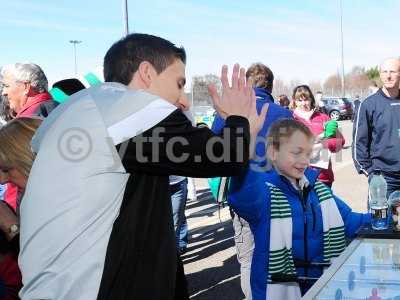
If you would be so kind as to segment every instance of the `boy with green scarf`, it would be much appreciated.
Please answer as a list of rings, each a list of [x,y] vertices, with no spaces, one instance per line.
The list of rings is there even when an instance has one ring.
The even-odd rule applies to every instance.
[[[231,206],[237,214],[248,222],[254,236],[255,246],[251,268],[251,284],[252,296],[254,300],[293,299],[299,299],[312,284],[308,283],[300,285],[296,278],[300,276],[317,278],[322,274],[322,267],[315,267],[313,263],[329,263],[345,249],[347,239],[354,237],[356,231],[361,225],[370,223],[371,218],[370,214],[354,213],[345,203],[332,193],[331,189],[318,180],[318,172],[309,168],[314,136],[307,126],[297,121],[288,119],[283,119],[276,122],[272,125],[267,136],[268,142],[267,152],[274,169],[265,173],[264,176],[249,174],[241,178],[233,177],[232,181],[239,180],[244,188],[231,194],[228,201]],[[289,278],[289,282],[283,282]]]

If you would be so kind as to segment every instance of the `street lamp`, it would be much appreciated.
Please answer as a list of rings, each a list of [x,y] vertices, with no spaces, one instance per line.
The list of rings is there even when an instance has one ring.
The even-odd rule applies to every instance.
[[[73,44],[74,54],[74,61],[75,65],[74,63],[75,69],[75,75],[77,75],[77,60],[76,49],[76,45],[82,42],[83,41],[75,40],[70,40],[69,42]]]
[[[129,26],[128,9],[128,5],[127,0],[123,0],[122,6],[123,12],[124,31],[124,33],[126,37],[129,33]]]
[[[342,0],[339,0],[340,10],[340,27],[341,45],[341,68],[342,74],[341,78],[342,92],[342,97],[345,97],[345,92],[346,94],[345,87],[345,79],[344,60],[344,49],[343,30],[343,13]]]

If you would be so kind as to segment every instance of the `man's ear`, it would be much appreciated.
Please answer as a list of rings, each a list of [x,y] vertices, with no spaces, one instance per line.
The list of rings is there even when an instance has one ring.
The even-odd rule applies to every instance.
[[[151,63],[147,61],[142,61],[144,62],[141,62],[138,68],[137,72],[141,82],[145,85],[146,88],[149,88],[157,73],[155,69]]]
[[[24,84],[24,95],[29,97],[34,95],[35,93],[35,91],[29,82],[22,83]]]

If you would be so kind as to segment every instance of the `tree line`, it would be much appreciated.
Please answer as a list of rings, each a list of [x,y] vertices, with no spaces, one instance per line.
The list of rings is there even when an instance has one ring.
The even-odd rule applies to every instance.
[[[362,66],[354,66],[345,76],[345,86],[346,96],[352,97],[359,96],[363,99],[371,93],[371,87],[382,86],[379,77],[379,69],[377,65],[368,69]],[[194,76],[192,79],[192,90],[189,97],[193,99],[194,106],[206,106],[211,105],[211,99],[208,93],[207,87],[209,83],[214,83],[220,91],[221,89],[221,84],[218,76],[213,74],[208,74],[203,76]],[[328,76],[326,80],[322,82],[318,81],[312,81],[307,83],[313,92],[321,91],[326,96],[342,96],[342,80],[339,73]],[[273,95],[276,99],[280,95],[284,94],[291,98],[292,91],[297,86],[305,83],[298,80],[291,80],[290,82],[286,82],[279,78],[275,78],[274,83]]]

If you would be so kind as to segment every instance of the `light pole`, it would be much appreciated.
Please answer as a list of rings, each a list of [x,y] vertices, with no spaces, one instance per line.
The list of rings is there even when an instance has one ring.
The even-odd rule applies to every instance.
[[[129,33],[129,26],[128,9],[128,5],[127,0],[123,0],[123,6],[122,4],[123,14],[124,30],[124,34],[126,37]]]
[[[69,42],[73,44],[74,53],[74,57],[75,75],[77,75],[77,60],[76,49],[76,45],[82,42],[83,41],[75,40],[70,40]]]
[[[342,97],[345,97],[346,92],[345,89],[345,79],[344,60],[344,49],[343,30],[343,13],[342,0],[339,0],[340,10],[340,37],[341,43],[341,70],[342,76],[341,80],[342,90]]]

